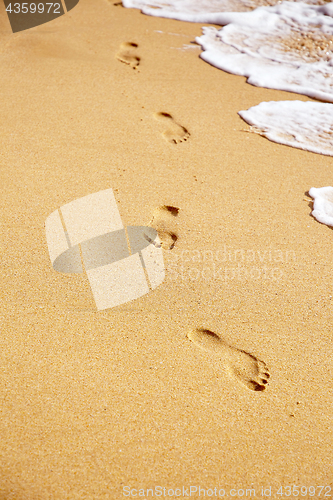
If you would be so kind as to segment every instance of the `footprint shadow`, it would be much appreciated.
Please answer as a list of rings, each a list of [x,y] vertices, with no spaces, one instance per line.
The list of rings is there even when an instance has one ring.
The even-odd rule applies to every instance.
[[[116,57],[119,61],[123,63],[128,65],[134,69],[137,69],[140,63],[141,59],[137,54],[137,52],[138,44],[130,42],[125,42],[120,45],[120,49],[117,54]]]
[[[182,142],[186,142],[190,136],[190,134],[186,128],[176,122],[172,116],[168,113],[162,112],[154,113],[154,117],[158,120],[164,122],[167,128],[162,134],[165,139],[170,143],[177,144]]]
[[[252,391],[265,391],[270,374],[266,364],[258,359],[253,355],[242,350],[235,348],[227,343],[215,333],[209,330],[201,328],[202,329],[196,329],[188,333],[187,336],[192,342],[200,348],[211,352],[225,359],[226,367],[230,374]]]
[[[173,249],[178,239],[177,235],[174,231],[175,219],[178,215],[179,211],[179,208],[172,206],[168,205],[164,205],[155,209],[153,216],[151,220],[148,225],[157,231],[159,237],[160,243],[156,244],[154,241],[150,241],[148,232],[145,234],[145,238],[152,243],[161,247],[165,250],[169,250]]]

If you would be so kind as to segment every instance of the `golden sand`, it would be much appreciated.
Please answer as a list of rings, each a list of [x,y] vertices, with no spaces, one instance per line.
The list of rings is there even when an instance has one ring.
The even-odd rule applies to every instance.
[[[194,39],[201,34],[201,25],[150,17],[110,2],[81,0],[75,9],[50,23],[13,35],[1,7],[0,68],[1,107],[1,259],[2,263],[0,393],[0,498],[20,500],[121,500],[125,485],[133,489],[196,487],[225,489],[225,498],[246,498],[240,491],[252,488],[261,499],[261,488],[271,488],[271,498],[287,498],[276,494],[280,486],[332,486],[332,230],[310,217],[311,203],[305,193],[312,187],[332,185],[333,158],[278,145],[252,133],[236,112],[268,100],[308,100],[304,96],[249,86],[243,78],[220,71],[201,60]],[[177,236],[172,249],[163,251],[167,273],[164,283],[146,296],[118,307],[97,312],[86,275],[61,274],[52,269],[46,245],[44,223],[49,214],[67,202],[112,187],[125,225],[146,225],[153,219],[168,234]],[[250,380],[270,374],[264,390],[255,390]],[[179,208],[178,214],[165,214],[165,207]],[[304,498],[320,498],[312,495],[303,489]]]

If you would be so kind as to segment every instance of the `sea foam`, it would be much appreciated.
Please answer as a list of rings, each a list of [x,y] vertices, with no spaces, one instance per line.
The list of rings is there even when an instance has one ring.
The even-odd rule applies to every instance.
[[[195,38],[205,51],[200,55],[205,61],[225,71],[247,77],[249,83],[257,86],[294,92],[324,101],[333,102],[333,3],[322,6],[312,6],[304,3],[284,2],[273,7],[261,7],[251,12],[242,13],[238,12],[219,14],[219,21],[226,26],[220,30],[213,28],[203,28],[203,36]]]
[[[320,222],[329,226],[333,226],[333,187],[327,186],[328,187],[316,188],[311,188],[309,191],[310,196],[314,199],[313,209],[312,213],[313,217]]]
[[[333,3],[327,3],[323,0],[309,0],[305,2],[287,2],[278,3],[278,0],[123,0],[124,7],[141,9],[143,13],[154,16],[171,18],[187,21],[216,24],[224,27],[218,30],[214,27],[203,27],[203,35],[196,38],[196,42],[202,47],[203,51],[200,56],[203,60],[220,69],[230,73],[247,77],[247,83],[257,86],[303,94],[315,99],[333,103]],[[333,132],[332,107],[328,104],[296,102],[264,103],[239,113],[242,118],[259,129],[261,134],[276,142],[314,152],[333,156],[332,130]]]
[[[135,8],[139,9],[145,14],[158,17],[170,18],[183,21],[204,23],[219,24],[216,20],[217,13],[228,11],[247,11],[252,9],[248,6],[254,0],[171,0],[166,2],[163,0],[154,0],[150,1],[142,0],[122,0],[123,6],[127,8]]]
[[[276,3],[276,0],[215,0],[123,0],[123,5],[128,8],[139,8],[144,13],[154,16],[172,18],[186,21],[216,24],[224,26],[221,30],[211,27],[204,27],[202,36],[196,38],[196,42],[201,46],[204,52],[199,57],[214,66],[227,72],[247,77],[249,83],[257,86],[299,93],[320,100],[333,103],[333,3],[310,5],[315,1],[303,2],[284,2],[271,6],[257,6],[263,3]]]
[[[127,8],[135,8],[139,9],[145,14],[157,17],[162,17],[176,19],[181,21],[207,23],[223,25],[219,20],[218,14],[224,12],[237,12],[250,11],[261,6],[272,6],[280,2],[280,0],[166,0],[122,0],[123,6]],[[304,3],[316,5],[323,5],[327,3],[325,0],[308,0]]]
[[[263,102],[256,106],[252,107],[246,111],[240,111],[239,114],[246,122],[255,127],[253,130],[258,132],[274,142],[306,150],[317,153],[333,156],[333,104],[296,101],[285,101],[277,102],[273,101],[271,102]]]

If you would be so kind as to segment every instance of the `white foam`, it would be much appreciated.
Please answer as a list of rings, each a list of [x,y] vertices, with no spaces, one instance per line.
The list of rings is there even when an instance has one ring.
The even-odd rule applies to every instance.
[[[168,1],[160,0],[122,0],[123,6],[127,8],[135,8],[139,9],[145,14],[158,17],[170,18],[190,22],[199,22],[204,23],[219,24],[216,20],[217,16],[220,12],[231,11],[242,11],[250,10],[249,5],[252,0],[166,0]]]
[[[316,188],[311,188],[309,191],[310,196],[314,199],[313,209],[312,214],[318,221],[329,226],[333,226],[333,187],[327,186],[328,187]]]
[[[303,94],[315,99],[333,103],[333,3],[326,3],[322,0],[309,0],[305,2],[287,2],[277,3],[277,0],[123,0],[124,7],[140,8],[143,13],[155,16],[172,18],[187,21],[218,24],[224,26],[220,31],[213,27],[204,27],[202,36],[196,38],[196,42],[202,47],[203,53],[199,56],[211,65],[230,73],[247,77],[248,83],[257,86]],[[245,120],[261,129],[262,134],[273,141],[314,152],[329,155],[333,154],[332,133],[332,108],[328,105],[319,106],[314,103],[284,103],[264,103],[240,114]],[[256,7],[261,4],[268,3],[277,5]]]
[[[240,111],[239,114],[246,122],[255,127],[255,131],[275,142],[317,153],[333,156],[333,104],[296,101],[285,101],[277,102],[273,101],[271,102],[263,102],[256,106],[252,107],[246,111]]]
[[[203,35],[195,39],[204,51],[201,55],[202,59],[218,68],[228,72],[247,77],[249,83],[257,86],[300,93],[319,100],[333,102],[333,3],[318,5],[319,1],[311,0],[307,3],[301,2],[283,2],[271,7],[260,7],[248,12],[243,11],[255,7],[266,0],[123,0],[124,7],[141,9],[143,13],[154,16],[172,18],[186,21],[217,24],[225,27],[220,30],[210,27],[203,28]]]
[[[192,22],[208,23],[222,25],[226,24],[219,21],[219,14],[225,12],[239,12],[250,11],[260,6],[274,5],[281,0],[122,0],[123,6],[127,8],[134,8],[139,9],[145,14],[157,17],[171,18],[183,21]],[[326,3],[324,0],[308,0],[304,3],[317,5]]]
[[[251,12],[242,13],[238,12],[219,14],[219,23],[227,25],[219,31],[214,28],[203,28],[204,35],[195,39],[205,51],[201,56],[205,61],[225,71],[248,77],[248,83],[258,86],[300,93],[324,101],[333,102],[333,3],[322,6],[312,6],[304,3],[284,2],[273,7],[261,7]]]

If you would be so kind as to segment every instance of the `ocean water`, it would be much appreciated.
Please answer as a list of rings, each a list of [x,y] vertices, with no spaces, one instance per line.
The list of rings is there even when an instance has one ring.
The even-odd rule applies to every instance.
[[[195,39],[203,51],[199,56],[206,62],[226,72],[247,77],[247,82],[256,86],[287,91],[302,94],[326,103],[333,103],[333,4],[323,0],[302,2],[280,2],[276,0],[123,0],[123,5],[128,8],[139,8],[144,14],[193,22],[207,23],[224,26],[219,30],[211,26],[202,26],[203,35]],[[333,156],[333,105],[297,101],[293,104],[282,102],[263,103],[246,111],[239,111],[240,116],[268,138],[276,142],[322,154]]]

